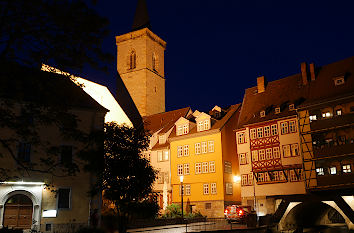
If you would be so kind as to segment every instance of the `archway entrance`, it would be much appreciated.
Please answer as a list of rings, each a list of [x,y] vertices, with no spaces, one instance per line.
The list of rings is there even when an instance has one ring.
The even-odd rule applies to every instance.
[[[15,195],[10,197],[7,201],[5,205],[3,226],[6,226],[10,228],[25,229],[30,229],[32,225],[32,220],[33,204],[30,198],[29,198],[25,195],[21,194],[17,194]]]

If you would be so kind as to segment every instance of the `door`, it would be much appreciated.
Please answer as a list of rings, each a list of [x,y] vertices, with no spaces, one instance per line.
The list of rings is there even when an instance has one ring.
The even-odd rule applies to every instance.
[[[32,202],[27,196],[20,194],[18,194],[13,196],[8,199],[5,205],[3,226],[6,226],[10,228],[25,229],[30,229],[32,224],[32,215],[33,207]]]

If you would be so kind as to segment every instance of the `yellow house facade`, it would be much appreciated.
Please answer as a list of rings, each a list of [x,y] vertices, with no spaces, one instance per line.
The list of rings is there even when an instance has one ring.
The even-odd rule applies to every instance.
[[[240,204],[240,189],[238,165],[234,140],[234,136],[232,132],[237,120],[239,105],[234,105],[225,110],[216,106],[209,114],[203,113],[196,111],[190,117],[186,118],[181,117],[175,124],[175,128],[170,137],[171,161],[171,170],[172,200],[173,203],[181,204],[182,198],[180,177],[183,177],[183,208],[185,213],[198,212],[209,217],[223,217],[224,209],[227,204]]]

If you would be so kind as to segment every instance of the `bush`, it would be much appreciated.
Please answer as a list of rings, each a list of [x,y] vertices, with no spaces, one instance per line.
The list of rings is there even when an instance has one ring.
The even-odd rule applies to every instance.
[[[6,227],[4,227],[0,229],[0,233],[23,233],[23,231],[19,229],[10,229]]]
[[[181,206],[176,204],[172,204],[168,206],[167,206],[165,214],[163,214],[162,218],[181,218],[182,215]]]
[[[184,217],[189,218],[191,219],[194,218],[203,218],[204,216],[199,212],[201,211],[198,211],[190,213],[186,216]]]

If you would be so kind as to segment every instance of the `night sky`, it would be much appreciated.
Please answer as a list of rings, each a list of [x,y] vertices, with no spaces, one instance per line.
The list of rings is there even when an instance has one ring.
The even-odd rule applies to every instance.
[[[354,1],[296,1],[248,0],[244,1],[236,0],[147,0],[152,27],[152,31],[158,35],[167,42],[167,49],[165,55],[166,97],[166,111],[189,106],[194,110],[209,111],[215,104],[223,107],[242,102],[244,89],[256,85],[256,77],[263,75],[270,81],[300,72],[300,62],[314,62],[316,66],[328,64],[354,55]],[[110,20],[111,35],[104,41],[104,50],[116,54],[115,36],[130,32],[136,5],[136,0],[98,0],[96,7],[99,13]],[[115,74],[116,68],[114,62],[109,74],[86,70],[80,76],[108,86],[112,93],[115,93]]]

